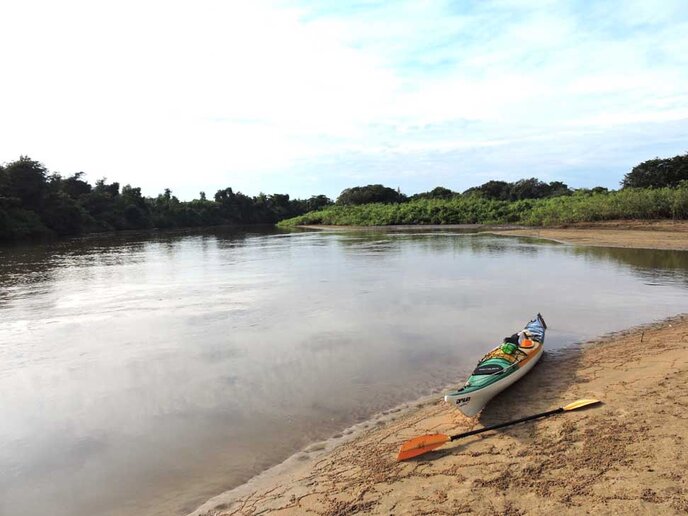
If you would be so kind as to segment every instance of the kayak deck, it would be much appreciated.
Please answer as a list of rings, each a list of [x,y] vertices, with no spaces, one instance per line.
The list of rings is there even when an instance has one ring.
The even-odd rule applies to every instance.
[[[512,338],[519,336],[518,342],[505,351],[501,345],[487,353],[478,363],[472,374],[461,388],[448,392],[445,396],[445,401],[455,406],[467,415],[471,416],[479,412],[492,397],[516,381],[528,372],[539,359],[543,352],[544,338],[547,325],[539,312],[534,319],[529,322],[519,334],[515,334]]]

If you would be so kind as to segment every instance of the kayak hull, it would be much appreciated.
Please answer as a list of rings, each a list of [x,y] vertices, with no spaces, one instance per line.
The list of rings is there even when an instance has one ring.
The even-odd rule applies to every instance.
[[[478,414],[492,398],[527,374],[540,359],[544,351],[544,337],[546,325],[539,313],[523,330],[528,337],[514,352],[508,355],[502,352],[500,346],[489,352],[478,364],[476,369],[464,386],[459,389],[447,392],[444,397],[445,401],[458,409],[466,416],[472,417]]]

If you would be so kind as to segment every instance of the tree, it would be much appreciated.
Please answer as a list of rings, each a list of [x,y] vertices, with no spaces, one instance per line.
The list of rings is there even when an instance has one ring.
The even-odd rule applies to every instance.
[[[140,187],[133,187],[128,184],[122,187],[121,194],[116,199],[117,205],[123,207],[122,211],[124,220],[126,227],[131,229],[146,228],[152,225],[150,210],[145,198],[142,195]]]
[[[673,187],[678,186],[681,181],[688,180],[688,153],[666,159],[657,158],[643,162],[634,167],[629,173],[625,174],[624,178],[621,183],[622,188],[650,188]]]
[[[411,199],[450,199],[459,194],[445,187],[438,186],[433,189],[429,191],[413,195]]]
[[[18,198],[24,208],[33,210],[38,212],[41,209],[46,188],[47,169],[40,163],[31,159],[27,156],[21,156],[18,160],[7,165],[4,171],[7,183],[7,189],[10,196]]]
[[[325,207],[335,204],[331,199],[324,195],[314,195],[309,198],[305,203],[304,211],[316,211]]]
[[[0,164],[0,208],[11,203],[11,194],[10,189],[9,178],[4,166]]]
[[[560,181],[553,181],[548,184],[535,178],[522,179],[513,183],[502,181],[489,181],[480,186],[471,188],[465,191],[463,195],[478,195],[484,198],[503,201],[513,201],[527,199],[534,199],[548,197],[554,197],[564,195],[571,195],[572,191],[566,184]]]
[[[554,197],[571,195],[573,192],[573,190],[569,188],[566,184],[560,181],[554,181],[549,183],[547,197]]]
[[[101,193],[108,195],[113,198],[119,195],[119,190],[120,186],[118,182],[114,182],[110,184],[106,184],[106,178],[103,178],[96,181],[95,191]]]
[[[230,187],[223,189],[217,191],[214,196],[214,200],[219,203],[224,202],[234,197],[233,189]]]
[[[523,179],[516,182],[512,185],[510,192],[510,200],[534,199],[547,197],[549,192],[549,188],[547,184],[535,178],[531,178],[527,179]]]
[[[397,190],[378,184],[361,187],[355,187],[346,189],[342,191],[336,202],[337,204],[346,205],[358,205],[374,203],[398,203],[406,201],[406,196],[402,194]]]
[[[498,200],[509,200],[511,189],[513,184],[505,181],[491,180],[478,187],[470,188],[464,192],[464,195],[478,195],[484,198]]]
[[[84,175],[84,172],[78,172],[69,177],[62,180],[62,190],[69,196],[74,199],[77,199],[82,196],[90,193],[92,189],[91,185],[80,178]]]
[[[128,184],[122,187],[121,196],[123,201],[127,204],[133,204],[140,207],[145,207],[145,200],[142,195],[140,187],[133,187]]]
[[[83,210],[74,199],[61,190],[50,194],[45,200],[43,208],[41,212],[41,217],[45,225],[59,235],[64,236],[78,234],[82,231],[85,219]]]

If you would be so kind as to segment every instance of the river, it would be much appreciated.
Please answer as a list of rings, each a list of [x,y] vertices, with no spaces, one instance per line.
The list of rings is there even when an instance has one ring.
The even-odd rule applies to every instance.
[[[480,356],[540,311],[548,322],[547,348],[573,346],[585,339],[688,311],[688,252],[573,247],[542,241],[455,231],[283,231],[256,229],[100,235],[49,243],[0,246],[0,515],[106,516],[184,514],[215,494],[239,484],[313,442],[326,438],[379,412],[462,381]]]

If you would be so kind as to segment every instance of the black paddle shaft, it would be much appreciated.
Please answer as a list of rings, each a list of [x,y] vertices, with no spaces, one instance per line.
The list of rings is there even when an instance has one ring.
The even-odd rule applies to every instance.
[[[502,428],[524,422],[531,420],[547,417],[564,411],[564,407],[561,407],[556,409],[515,420],[485,427],[480,429],[474,430],[459,434],[450,437],[450,441],[469,436],[479,434],[485,432]]]

